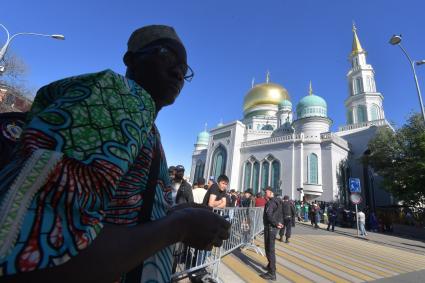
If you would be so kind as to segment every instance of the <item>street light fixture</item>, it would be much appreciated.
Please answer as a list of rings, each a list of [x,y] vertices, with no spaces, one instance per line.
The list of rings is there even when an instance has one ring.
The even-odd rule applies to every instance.
[[[393,35],[390,40],[389,43],[393,45],[398,45],[407,58],[410,63],[413,73],[416,87],[418,95],[420,105],[423,118],[423,119],[425,123],[425,110],[423,104],[421,93],[415,69],[415,64],[418,66],[425,64],[425,60],[415,61],[412,60],[406,51],[401,44],[402,39],[402,35]]]
[[[6,41],[2,48],[0,50],[0,62],[4,61],[4,57],[11,42],[16,36],[21,35],[32,35],[39,36],[48,37],[59,40],[64,40],[65,36],[61,34],[51,34],[53,35],[37,33],[23,32],[17,33],[11,36],[7,28],[2,24],[0,24],[0,28],[1,27],[6,31],[7,37]],[[4,66],[0,66],[0,72],[1,74],[4,70]]]

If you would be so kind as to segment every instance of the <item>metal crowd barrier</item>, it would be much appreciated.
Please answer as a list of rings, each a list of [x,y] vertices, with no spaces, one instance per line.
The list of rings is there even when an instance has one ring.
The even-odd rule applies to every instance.
[[[215,248],[211,251],[199,250],[184,245],[180,243],[176,244],[174,251],[174,259],[172,280],[175,282],[187,277],[194,276],[203,276],[205,282],[207,277],[213,281],[218,282],[218,271],[220,263],[222,257],[230,253],[239,248],[250,248],[262,255],[262,251],[254,243],[255,237],[262,233],[264,228],[262,219],[263,215],[263,207],[247,208],[234,208],[214,209],[214,212],[222,216],[232,224],[229,239],[223,242],[223,245],[219,248]]]

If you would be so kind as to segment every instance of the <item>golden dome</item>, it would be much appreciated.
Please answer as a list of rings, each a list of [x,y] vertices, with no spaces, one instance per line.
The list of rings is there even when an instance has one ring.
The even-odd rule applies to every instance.
[[[272,104],[277,105],[284,100],[290,100],[290,98],[287,90],[280,85],[274,83],[265,83],[259,84],[253,87],[248,93],[245,97],[243,110],[245,111],[255,106],[259,105],[268,104]]]

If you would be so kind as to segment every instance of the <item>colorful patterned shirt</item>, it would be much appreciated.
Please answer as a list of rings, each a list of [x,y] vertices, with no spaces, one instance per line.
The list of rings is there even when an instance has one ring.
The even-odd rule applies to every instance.
[[[104,222],[132,226],[137,224],[139,213],[144,204],[142,194],[146,187],[150,165],[156,152],[160,153],[159,173],[157,178],[151,220],[155,220],[165,216],[168,208],[171,204],[171,192],[166,163],[158,132],[154,124],[156,112],[154,102],[149,94],[133,81],[109,70],[102,72],[73,77],[55,82],[40,89],[29,114],[28,123],[23,133],[16,158],[0,172],[0,276],[36,270],[63,264],[89,246],[101,232]],[[145,261],[141,282],[169,282],[171,274],[171,247],[167,247]]]

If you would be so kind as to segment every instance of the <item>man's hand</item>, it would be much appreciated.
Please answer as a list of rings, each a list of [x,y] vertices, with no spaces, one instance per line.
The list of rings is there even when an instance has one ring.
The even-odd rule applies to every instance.
[[[223,241],[229,238],[231,224],[222,217],[205,208],[196,208],[189,207],[176,210],[169,216],[177,217],[180,224],[180,226],[175,228],[183,230],[181,242],[198,249],[211,250],[214,246],[218,247],[222,245]]]
[[[277,227],[279,229],[281,229],[285,226],[283,224],[279,223],[278,222]]]

